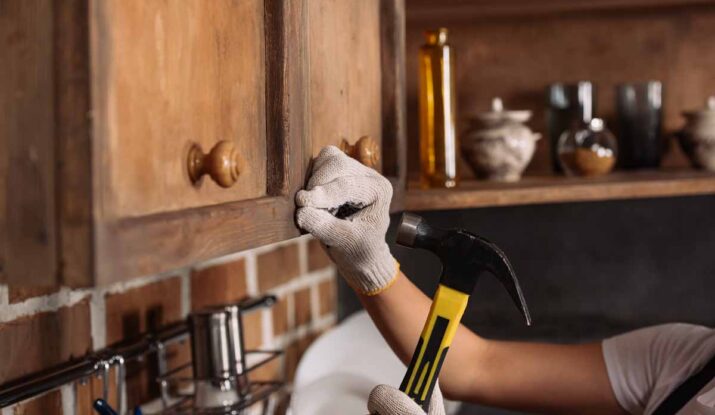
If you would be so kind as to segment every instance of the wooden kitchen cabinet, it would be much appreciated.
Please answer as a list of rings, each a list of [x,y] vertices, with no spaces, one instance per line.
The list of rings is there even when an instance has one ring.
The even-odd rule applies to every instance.
[[[0,215],[0,261],[6,282],[14,284],[89,286],[168,271],[199,261],[300,235],[294,224],[294,193],[303,186],[311,158],[324,146],[369,136],[379,152],[379,168],[394,182],[397,208],[404,185],[404,5],[402,0],[275,0],[148,2],[136,0],[9,0],[0,3],[0,101]]]
[[[339,145],[343,139],[351,143],[364,136],[369,136],[379,144],[382,135],[381,104],[381,68],[373,63],[380,61],[380,0],[347,1],[341,0],[308,1],[308,25],[309,29],[308,44],[310,109],[309,114],[312,144],[311,152],[314,156],[326,145]],[[334,59],[343,55],[347,59]]]

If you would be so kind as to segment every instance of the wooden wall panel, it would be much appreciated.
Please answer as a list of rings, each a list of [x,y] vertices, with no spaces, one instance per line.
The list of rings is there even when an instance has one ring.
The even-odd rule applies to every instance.
[[[4,194],[0,199],[3,206],[0,210],[4,223],[0,230],[0,239],[5,239],[5,243],[0,245],[5,261],[6,282],[12,283],[52,285],[55,281],[56,274],[55,172],[54,141],[53,26],[53,3],[39,0],[9,0],[0,2],[0,99],[0,138],[4,161],[0,165],[0,189]]]
[[[530,124],[536,131],[545,132],[545,89],[551,82],[589,80],[597,84],[598,106],[597,114],[615,128],[615,85],[623,81],[661,80],[664,84],[664,126],[669,131],[683,126],[680,111],[702,107],[707,96],[715,93],[715,29],[715,7],[682,7],[665,9],[609,11],[449,20],[436,15],[433,19],[407,20],[408,142],[410,171],[413,176],[418,164],[417,75],[417,50],[423,42],[422,30],[443,24],[450,29],[450,40],[456,50],[457,68],[458,111],[462,131],[468,115],[488,109],[491,98],[500,95],[508,108],[534,110],[534,116]],[[549,171],[548,142],[543,138],[539,143],[535,159],[527,171],[532,173]],[[663,164],[682,165],[687,163],[674,145]],[[469,177],[468,167],[462,163],[462,171]]]
[[[110,1],[94,1],[96,25],[92,52],[95,77],[93,103],[97,110],[95,134],[106,137],[98,175],[105,190],[99,210],[108,218],[136,216],[259,197],[266,194],[265,53],[264,0],[220,0],[207,2],[199,0],[181,2],[181,8],[172,2]],[[233,141],[240,155],[240,178],[230,189],[222,189],[206,176],[198,186],[192,186],[185,167],[190,143],[199,143],[206,153],[220,140]]]
[[[380,16],[380,0],[312,0],[308,2],[309,48],[310,122],[313,155],[317,155],[321,148],[330,144],[337,145],[343,137],[352,143],[362,136],[370,135],[380,143],[382,132],[381,113]]]
[[[407,127],[406,123],[405,58],[405,7],[404,0],[380,0],[381,59],[382,119],[382,173],[391,180],[393,187],[393,199],[391,205],[393,211],[401,211],[407,169],[405,152]]]
[[[0,136],[0,284],[5,281],[5,248],[7,236],[7,232],[5,223],[6,217],[6,207],[5,209],[6,201],[6,168],[7,164],[6,159],[6,144],[4,139]]]
[[[5,279],[5,272],[6,256],[5,249],[8,237],[6,225],[7,213],[7,174],[8,158],[9,136],[6,132],[8,120],[0,114],[0,283],[3,283]],[[5,45],[7,33],[0,28],[0,45]],[[9,105],[6,100],[0,97],[0,109],[4,109]],[[0,14],[0,23],[2,23],[6,17]],[[7,57],[0,51],[0,57],[5,58]],[[3,46],[3,50],[7,51],[10,49]],[[1,68],[0,74],[4,74]],[[0,85],[4,85],[0,79]],[[1,14],[5,10],[0,10]],[[4,23],[2,27],[7,27]]]
[[[5,248],[7,241],[6,214],[7,172],[7,156],[8,138],[5,134],[0,134],[0,283],[3,283],[5,279]]]

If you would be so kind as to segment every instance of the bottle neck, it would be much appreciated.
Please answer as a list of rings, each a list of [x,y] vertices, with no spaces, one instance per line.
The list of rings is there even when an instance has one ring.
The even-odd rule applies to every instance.
[[[430,30],[425,32],[426,39],[427,45],[440,46],[444,46],[447,42],[448,30],[444,28],[441,28],[437,30]]]

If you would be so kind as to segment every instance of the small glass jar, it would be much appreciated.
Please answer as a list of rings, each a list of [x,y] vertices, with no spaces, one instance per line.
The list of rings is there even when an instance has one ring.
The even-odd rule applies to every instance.
[[[617,143],[615,137],[606,127],[602,119],[594,118],[588,123],[566,131],[561,135],[558,145],[558,153],[561,166],[568,175],[577,176],[596,176],[609,173],[616,164],[617,154]]]
[[[554,171],[558,173],[563,172],[558,155],[558,144],[560,136],[574,126],[590,122],[594,115],[597,103],[596,89],[591,81],[580,81],[573,84],[554,83],[547,88],[547,120],[550,151]]]

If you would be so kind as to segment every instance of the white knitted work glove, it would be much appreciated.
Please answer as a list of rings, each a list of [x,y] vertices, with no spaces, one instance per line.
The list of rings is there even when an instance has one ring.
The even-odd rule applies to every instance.
[[[377,385],[371,392],[368,399],[368,409],[370,414],[389,415],[425,415],[421,407],[400,390],[388,385]],[[426,415],[446,415],[442,394],[437,383],[433,392],[429,405],[429,409]]]
[[[341,274],[356,291],[368,295],[374,295],[387,288],[396,277],[398,265],[389,250],[385,237],[389,222],[389,207],[392,196],[392,187],[389,181],[374,170],[349,157],[336,147],[330,146],[322,149],[319,155],[314,161],[313,171],[305,190],[299,191],[296,196],[297,211],[296,218],[299,227],[310,233],[320,241],[328,254],[336,264]]]

